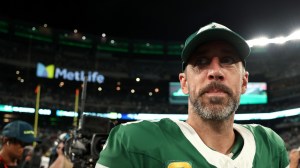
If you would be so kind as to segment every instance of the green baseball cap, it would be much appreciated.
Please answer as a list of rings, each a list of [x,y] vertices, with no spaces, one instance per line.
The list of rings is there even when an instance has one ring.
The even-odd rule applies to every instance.
[[[201,28],[196,32],[192,34],[186,39],[184,47],[182,51],[181,57],[182,59],[182,70],[184,71],[190,56],[198,46],[207,42],[218,40],[223,40],[228,42],[234,47],[235,47],[238,52],[244,66],[246,65],[245,58],[249,55],[251,50],[245,39],[238,34],[223,25],[213,22]]]

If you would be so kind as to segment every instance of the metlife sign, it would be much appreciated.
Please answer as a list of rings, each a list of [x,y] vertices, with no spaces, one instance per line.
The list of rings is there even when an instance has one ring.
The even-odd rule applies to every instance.
[[[37,63],[37,68],[36,73],[37,77],[39,77],[51,79],[56,78],[54,79],[59,79],[61,78],[65,80],[76,81],[84,81],[85,73],[87,76],[87,82],[96,82],[100,84],[104,82],[104,76],[96,71],[90,71],[86,72],[82,70],[80,71],[71,71],[65,68],[62,68],[56,67],[52,64],[45,66],[45,65],[41,63]]]

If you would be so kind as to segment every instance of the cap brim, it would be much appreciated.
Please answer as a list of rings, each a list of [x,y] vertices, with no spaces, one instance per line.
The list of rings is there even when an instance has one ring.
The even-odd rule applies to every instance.
[[[29,144],[35,142],[39,143],[42,141],[38,138],[32,137],[24,137],[22,138],[14,137],[20,141],[25,142],[23,143],[28,143]]]
[[[240,57],[244,64],[244,59],[249,55],[250,51],[250,49],[247,43],[242,37],[235,33],[231,31],[224,29],[219,29],[215,28],[217,29],[212,29],[206,30],[200,33],[195,35],[184,48],[182,52],[182,55],[183,63],[187,63],[189,57],[194,50],[200,45],[211,41],[222,40],[229,42],[233,47],[235,47],[238,52]]]

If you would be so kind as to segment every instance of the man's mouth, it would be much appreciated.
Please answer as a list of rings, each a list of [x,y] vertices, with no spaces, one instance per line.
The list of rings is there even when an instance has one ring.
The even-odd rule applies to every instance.
[[[206,92],[205,93],[206,95],[211,96],[222,96],[227,95],[227,93],[220,89],[211,89]]]
[[[228,95],[231,96],[233,94],[231,90],[232,89],[230,89],[226,86],[222,84],[216,82],[212,82],[214,83],[211,83],[204,88],[203,89],[200,93],[200,95],[205,95],[203,94],[210,96],[224,96]]]

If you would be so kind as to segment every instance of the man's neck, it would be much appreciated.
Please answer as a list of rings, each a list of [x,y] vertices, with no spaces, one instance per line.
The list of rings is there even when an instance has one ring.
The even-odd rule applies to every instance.
[[[2,149],[0,152],[0,156],[5,164],[8,166],[16,166],[17,164],[17,160],[9,157],[9,155],[6,151]]]
[[[235,138],[235,134],[233,128],[233,115],[229,120],[219,121],[203,120],[202,118],[193,116],[189,116],[189,118],[187,122],[196,132],[201,139],[207,146],[213,150],[217,151],[224,154],[229,154],[234,144]]]

